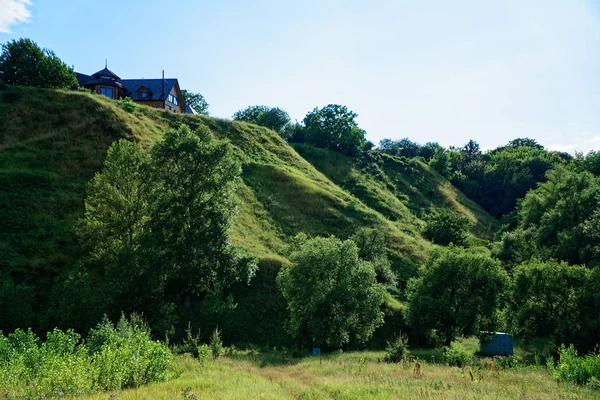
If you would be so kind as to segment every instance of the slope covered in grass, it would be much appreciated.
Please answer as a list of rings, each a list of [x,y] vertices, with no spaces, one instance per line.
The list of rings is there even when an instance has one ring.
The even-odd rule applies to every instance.
[[[434,170],[419,160],[393,156],[381,153],[360,162],[339,153],[302,144],[293,144],[294,148],[320,171],[341,187],[398,225],[399,229],[416,234],[422,225],[421,217],[432,208],[449,208],[468,218],[471,223],[471,232],[474,236],[484,239],[492,239],[493,234],[499,227],[499,222],[476,203],[470,200]]]
[[[143,106],[131,114],[123,110],[115,102],[100,96],[83,93],[12,87],[0,88],[0,236],[0,271],[4,271],[4,282],[13,282],[0,290],[0,305],[14,314],[5,318],[14,322],[3,327],[8,331],[18,326],[34,326],[34,315],[49,302],[53,288],[77,262],[80,252],[75,231],[76,220],[82,215],[87,182],[100,170],[107,150],[112,142],[121,138],[139,141],[148,147],[167,130],[184,123],[194,127],[205,124],[218,136],[230,140],[243,165],[242,182],[238,191],[239,207],[232,227],[232,239],[240,247],[262,259],[279,259],[291,238],[301,231],[311,235],[335,235],[345,239],[363,227],[374,227],[384,232],[394,268],[402,282],[414,273],[418,264],[423,261],[432,245],[421,237],[419,211],[421,207],[449,205],[475,221],[474,232],[485,236],[497,223],[436,174],[418,162],[387,158],[382,168],[386,177],[379,179],[357,167],[352,160],[336,153],[300,146],[296,148],[304,157],[272,131],[255,125],[197,116],[177,115]],[[33,304],[32,308],[14,309],[13,304]],[[426,175],[426,179],[415,179],[414,173]]]

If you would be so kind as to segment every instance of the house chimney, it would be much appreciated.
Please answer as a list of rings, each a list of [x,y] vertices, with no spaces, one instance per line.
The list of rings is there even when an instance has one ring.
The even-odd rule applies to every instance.
[[[162,70],[162,85],[161,98],[164,97],[164,70]]]

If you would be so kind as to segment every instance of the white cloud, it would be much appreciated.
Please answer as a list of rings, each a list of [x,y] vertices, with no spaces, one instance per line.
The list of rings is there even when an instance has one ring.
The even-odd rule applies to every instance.
[[[27,7],[32,4],[30,0],[0,0],[0,33],[10,33],[10,26],[17,23],[28,21],[31,16],[31,14]]]

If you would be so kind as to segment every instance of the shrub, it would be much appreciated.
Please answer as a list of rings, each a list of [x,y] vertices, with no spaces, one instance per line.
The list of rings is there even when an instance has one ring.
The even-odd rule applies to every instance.
[[[405,335],[399,334],[394,341],[387,343],[386,352],[384,359],[384,361],[389,362],[398,363],[410,354],[408,350],[408,339]]]
[[[446,363],[450,366],[455,366],[462,367],[470,363],[474,355],[474,351],[467,349],[464,345],[455,342],[448,346],[444,347],[444,359]]]
[[[507,369],[518,368],[520,365],[519,361],[516,357],[512,356],[496,356],[498,357],[494,357],[494,364],[503,369]]]
[[[139,107],[131,98],[127,97],[123,97],[117,101],[117,104],[120,108],[129,113],[135,113],[138,111]]]
[[[203,344],[198,347],[197,352],[197,357],[200,362],[204,361],[213,355],[211,348],[209,345]]]
[[[165,345],[152,341],[147,330],[141,325],[133,323],[122,317],[116,327],[105,318],[91,333],[87,343],[82,343],[80,336],[71,330],[64,332],[58,329],[48,333],[46,341],[42,343],[30,329],[26,332],[19,329],[5,337],[0,331],[0,398],[57,398],[70,397],[88,394],[96,391],[118,389],[166,379],[171,359],[171,353]]]
[[[224,349],[220,331],[217,327],[213,332],[211,336],[209,347],[213,357],[216,358],[220,357],[223,353]]]
[[[89,340],[90,344],[90,355],[99,368],[97,380],[100,387],[106,390],[137,386],[156,381],[164,381],[167,377],[167,369],[171,361],[172,355],[166,345],[152,341],[147,327],[128,321],[123,315],[115,327],[106,319],[99,324],[98,328],[91,331]]]
[[[582,385],[588,385],[591,387],[600,387],[598,384],[600,379],[600,354],[594,354],[579,358],[577,352],[571,344],[567,349],[563,344],[559,349],[559,361],[554,370],[554,378],[558,380],[576,383]]]

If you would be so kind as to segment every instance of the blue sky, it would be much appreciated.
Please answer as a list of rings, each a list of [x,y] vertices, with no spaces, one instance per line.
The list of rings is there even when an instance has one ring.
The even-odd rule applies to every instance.
[[[0,44],[14,38],[27,37],[52,50],[79,72],[92,73],[102,68],[107,57],[109,68],[124,78],[157,78],[165,68],[167,77],[177,77],[184,88],[205,94],[213,116],[229,118],[237,110],[256,103],[287,109],[293,119],[301,120],[308,111],[332,103],[344,104],[359,114],[358,120],[370,140],[407,137],[418,142],[436,141],[445,145],[461,145],[474,138],[484,148],[493,148],[517,137],[533,137],[548,148],[565,151],[600,149],[600,0],[411,1],[305,0],[202,1],[108,0],[97,2],[74,0],[0,0]]]

